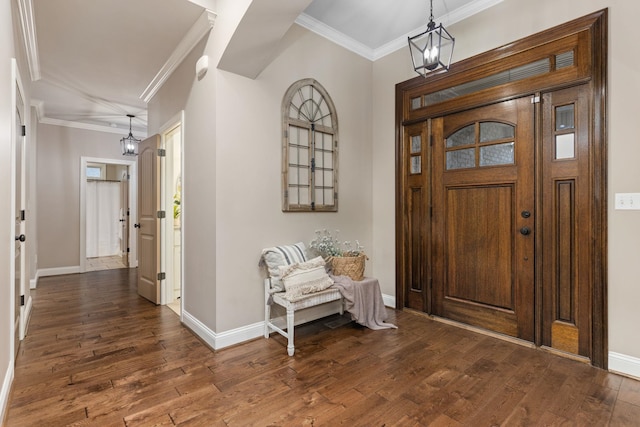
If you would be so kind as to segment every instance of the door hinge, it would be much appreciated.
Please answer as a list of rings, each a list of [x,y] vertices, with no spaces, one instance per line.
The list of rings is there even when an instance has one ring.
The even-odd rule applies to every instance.
[[[315,202],[311,202],[311,210],[315,210]]]
[[[533,104],[540,103],[540,96],[533,96],[531,99],[531,103]]]
[[[164,280],[166,279],[166,275],[165,272],[162,272],[157,274],[157,280]]]
[[[286,130],[283,131],[283,136],[284,138],[288,138],[288,131]]]
[[[26,136],[26,127],[27,126],[23,125],[21,127],[21,134],[22,136]]]
[[[25,297],[26,296],[22,295],[20,297],[20,306],[24,306],[25,304]]]
[[[26,213],[25,210],[21,210],[20,217],[21,221],[25,221],[26,217]]]
[[[161,211],[157,211],[157,218],[162,219],[166,218],[166,211],[162,210]]]
[[[159,148],[157,153],[158,157],[166,157],[166,150],[161,148]]]
[[[429,146],[433,146],[433,137],[430,133],[429,138]]]
[[[128,253],[130,253],[130,248],[128,247],[126,251]]]

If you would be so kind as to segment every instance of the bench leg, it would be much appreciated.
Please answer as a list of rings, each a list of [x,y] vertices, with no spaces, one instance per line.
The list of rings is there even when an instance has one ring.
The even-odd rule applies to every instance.
[[[265,304],[265,315],[264,332],[264,336],[265,338],[269,338],[270,334],[269,328],[270,316],[270,306],[267,302],[267,304]]]
[[[293,356],[295,351],[294,342],[294,310],[291,308],[287,308],[287,332],[288,342],[287,351],[289,356]]]

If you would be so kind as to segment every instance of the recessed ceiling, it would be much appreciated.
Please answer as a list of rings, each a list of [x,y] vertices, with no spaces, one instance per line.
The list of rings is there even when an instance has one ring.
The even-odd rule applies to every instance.
[[[147,102],[151,85],[159,86],[158,75],[167,69],[167,64],[181,60],[175,52],[186,47],[185,40],[203,35],[202,29],[193,33],[206,14],[204,6],[215,3],[209,0],[18,0],[22,26],[32,30],[25,32],[31,74],[35,80],[32,84],[32,98],[41,122],[81,127],[126,134],[129,127],[128,113],[137,116],[133,121],[134,134],[144,136],[147,131]],[[314,0],[307,7],[305,1],[295,22],[361,55],[373,60],[406,45],[406,36],[425,27],[429,17],[429,2],[424,0]],[[449,24],[503,0],[434,0],[434,15],[437,21]],[[275,14],[281,6],[291,16],[291,7],[267,0],[253,0],[253,4],[267,1]]]

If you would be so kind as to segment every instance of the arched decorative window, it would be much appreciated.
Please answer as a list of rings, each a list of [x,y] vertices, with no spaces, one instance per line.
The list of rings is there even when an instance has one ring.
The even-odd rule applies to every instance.
[[[315,79],[302,79],[290,86],[283,99],[282,109],[283,125],[283,163],[282,167],[283,181],[283,211],[325,211],[334,212],[338,210],[337,168],[338,164],[338,122],[335,107],[326,90]]]

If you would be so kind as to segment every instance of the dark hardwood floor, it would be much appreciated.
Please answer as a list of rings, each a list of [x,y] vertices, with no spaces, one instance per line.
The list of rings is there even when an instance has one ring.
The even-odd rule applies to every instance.
[[[389,310],[391,319],[400,329],[375,331],[349,324],[333,329],[326,326],[331,317],[296,328],[296,355],[288,358],[283,337],[273,336],[213,352],[181,325],[178,317],[167,307],[157,307],[136,295],[135,270],[111,270],[82,274],[42,278],[35,293],[32,317],[26,339],[21,344],[5,426],[226,426],[341,426],[527,426],[550,425],[585,426],[640,426],[640,382],[538,350],[458,328],[414,314]]]

